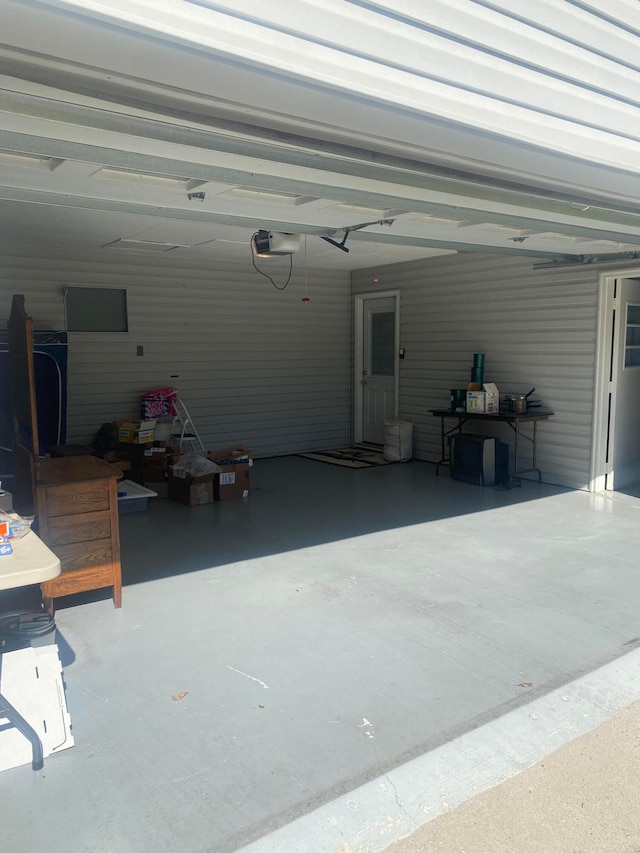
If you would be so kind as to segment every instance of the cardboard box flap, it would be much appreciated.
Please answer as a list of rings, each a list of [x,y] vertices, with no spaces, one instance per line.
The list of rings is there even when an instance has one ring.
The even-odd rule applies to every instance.
[[[234,459],[246,455],[250,457],[252,451],[244,449],[244,444],[241,443],[215,451],[207,451],[207,457],[214,462],[220,462],[221,460]]]
[[[119,429],[123,428],[129,430],[143,430],[154,429],[156,425],[156,420],[154,419],[142,420],[120,419],[115,421]]]

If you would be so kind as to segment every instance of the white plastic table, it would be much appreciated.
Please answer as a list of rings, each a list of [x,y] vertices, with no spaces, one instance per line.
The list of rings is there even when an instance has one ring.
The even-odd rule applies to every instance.
[[[0,556],[0,589],[7,589],[39,583],[52,579],[60,574],[61,570],[60,560],[56,556],[39,538],[33,531],[29,531],[22,539],[12,539],[13,554]]]
[[[23,538],[12,540],[13,554],[0,556],[0,589],[9,589],[43,582],[59,575],[61,571],[60,561],[55,555],[38,537],[33,531],[29,531]],[[32,764],[34,771],[43,767],[43,748],[38,734],[31,726],[0,692],[0,718],[7,718],[31,743],[33,756]],[[0,674],[2,654],[0,649]]]

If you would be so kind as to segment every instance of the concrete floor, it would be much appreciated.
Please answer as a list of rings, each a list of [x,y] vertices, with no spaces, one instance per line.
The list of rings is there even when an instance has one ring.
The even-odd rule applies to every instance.
[[[125,606],[119,612],[101,594],[68,599],[56,614],[76,746],[47,760],[42,774],[25,767],[0,773],[0,849],[18,853],[45,848],[51,853],[165,853],[227,853],[254,842],[311,810],[614,659],[640,643],[639,499],[630,495],[597,496],[529,483],[512,490],[483,489],[434,476],[434,466],[418,462],[355,471],[294,457],[256,462],[250,500],[190,508],[156,499],[147,512],[121,518]],[[336,850],[318,837],[285,852]],[[0,596],[0,610],[15,603]]]

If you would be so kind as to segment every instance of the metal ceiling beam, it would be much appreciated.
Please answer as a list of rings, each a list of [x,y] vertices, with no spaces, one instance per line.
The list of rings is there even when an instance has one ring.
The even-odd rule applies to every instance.
[[[383,210],[394,209],[426,214],[438,218],[461,219],[478,223],[493,223],[514,229],[548,232],[621,243],[640,243],[640,222],[636,234],[608,229],[555,223],[546,218],[533,218],[511,213],[499,213],[467,207],[463,204],[443,204],[420,200],[401,195],[402,186],[390,186],[388,192],[370,191],[331,184],[329,175],[323,184],[242,170],[144,154],[99,146],[5,131],[0,131],[0,149],[50,156],[56,158],[77,160],[129,170],[188,177],[195,180],[246,186],[259,189],[313,196],[320,194],[326,198],[350,204],[359,204]],[[294,225],[294,230],[300,230],[299,223]]]
[[[273,230],[321,237],[337,233],[335,229],[305,225],[295,222],[271,220],[267,222],[259,216],[250,217],[211,212],[198,208],[187,209],[163,207],[156,205],[83,197],[0,186],[0,200],[85,210],[205,223],[227,225],[250,228],[267,227]],[[457,242],[408,236],[359,231],[352,233],[350,240],[383,243],[393,245],[443,249],[455,251],[480,252],[552,259],[559,258],[574,260],[580,256],[555,252],[529,250],[516,246],[496,246],[466,242]]]
[[[486,203],[529,207],[549,215],[578,215],[585,220],[597,220],[605,214],[608,222],[640,228],[640,208],[635,200],[614,199],[593,193],[576,192],[574,188],[551,190],[531,176],[532,186],[525,187],[520,183],[422,162],[364,149],[257,127],[221,121],[191,110],[172,109],[165,105],[153,107],[167,114],[145,118],[0,88],[0,111],[149,139],[265,160],[420,189],[457,196],[470,195]],[[151,105],[138,97],[135,104],[129,97],[120,106],[148,111]],[[186,127],[176,124],[175,119],[200,124],[211,122],[216,126],[210,128]],[[3,67],[3,59],[0,54],[0,72],[12,73]],[[95,88],[84,93],[96,97]],[[84,88],[90,82],[84,79]]]

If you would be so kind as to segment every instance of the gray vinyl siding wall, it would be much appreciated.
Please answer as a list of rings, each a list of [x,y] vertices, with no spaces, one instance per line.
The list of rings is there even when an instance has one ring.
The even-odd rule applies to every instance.
[[[303,303],[304,283],[295,273],[287,290],[278,292],[248,264],[198,264],[165,256],[113,258],[104,253],[20,253],[0,258],[0,322],[7,322],[12,293],[23,293],[36,329],[65,329],[63,291],[65,286],[125,287],[128,293],[129,333],[69,333],[69,373],[68,442],[89,442],[103,421],[139,415],[138,395],[152,387],[176,385],[207,447],[218,448],[241,440],[260,457],[344,445],[350,436],[349,389],[349,275],[309,269],[307,276],[310,303]],[[136,356],[136,346],[144,345],[144,357]]]
[[[486,353],[485,380],[495,382],[501,391],[526,392],[535,386],[535,397],[554,410],[555,416],[538,426],[538,463],[546,482],[580,488],[589,488],[593,414],[599,268],[586,266],[533,271],[533,260],[473,253],[362,271],[352,274],[352,293],[398,289],[400,293],[401,345],[407,352],[400,366],[399,416],[414,422],[415,457],[434,462],[440,458],[440,422],[428,410],[449,405],[449,389],[467,387],[474,353]],[[509,427],[491,424],[491,431],[510,441]],[[523,454],[529,454],[528,442],[524,442]]]

